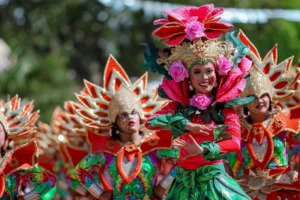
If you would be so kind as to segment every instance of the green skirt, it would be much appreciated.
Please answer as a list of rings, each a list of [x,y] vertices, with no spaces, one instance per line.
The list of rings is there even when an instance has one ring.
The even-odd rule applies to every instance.
[[[168,200],[223,200],[221,199],[230,200],[252,200],[242,189],[237,182],[228,175],[225,170],[223,164],[217,164],[210,166],[203,166],[195,170],[186,170],[180,167],[177,167],[176,170],[175,178],[172,184],[169,192],[166,198]]]

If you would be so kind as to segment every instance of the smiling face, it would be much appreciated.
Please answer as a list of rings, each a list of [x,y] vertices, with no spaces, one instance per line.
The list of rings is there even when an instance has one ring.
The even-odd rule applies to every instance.
[[[270,99],[268,94],[263,94],[260,98],[256,97],[255,100],[248,104],[248,108],[250,112],[250,113],[263,114],[267,114],[268,110],[269,112],[270,104]]]
[[[118,114],[116,122],[119,129],[122,134],[131,135],[139,132],[140,124],[140,118],[139,113],[135,110],[134,109],[131,113],[125,112]]]
[[[196,64],[191,68],[190,75],[190,80],[193,87],[195,91],[195,93],[207,94],[209,95],[213,89],[216,83],[216,79],[217,79],[214,65],[212,64],[214,63],[208,63],[206,64]]]

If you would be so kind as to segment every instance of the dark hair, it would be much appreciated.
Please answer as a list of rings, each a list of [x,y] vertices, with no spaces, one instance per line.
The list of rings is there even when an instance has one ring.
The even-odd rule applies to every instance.
[[[119,130],[119,126],[118,128],[117,124],[113,124],[112,130],[111,133],[111,139],[116,140],[121,140],[120,137],[121,136],[117,133]],[[141,131],[139,131],[140,136],[141,135],[143,135],[145,134]]]

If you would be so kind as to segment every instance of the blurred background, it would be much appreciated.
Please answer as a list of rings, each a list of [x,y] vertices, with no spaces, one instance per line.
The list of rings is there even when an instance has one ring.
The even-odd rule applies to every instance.
[[[155,18],[162,18],[162,9],[171,9],[183,5],[191,5],[198,6],[208,3],[214,3],[216,7],[225,7],[225,12],[222,20],[233,23],[236,30],[241,29],[257,47],[262,57],[277,43],[279,55],[278,62],[294,55],[294,62],[295,66],[300,56],[300,0],[294,0],[277,1],[271,0],[186,0],[178,1],[174,0],[164,1],[119,0],[0,0],[0,98],[6,100],[17,94],[23,99],[35,100],[36,108],[41,110],[41,120],[49,122],[53,111],[57,105],[62,106],[65,100],[76,100],[72,92],[79,92],[83,86],[83,78],[101,86],[103,71],[109,54],[113,55],[126,70],[131,78],[135,79],[144,73],[142,66],[144,48],[138,44],[145,41],[152,41],[161,47],[161,43],[150,33],[155,29],[152,23]],[[151,87],[158,85],[159,76],[150,73]]]

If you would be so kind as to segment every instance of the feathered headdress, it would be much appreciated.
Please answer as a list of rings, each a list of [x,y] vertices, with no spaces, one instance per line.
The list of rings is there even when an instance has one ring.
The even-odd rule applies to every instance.
[[[98,86],[85,80],[85,88],[88,94],[76,94],[76,96],[83,108],[79,108],[75,110],[83,117],[84,124],[89,128],[100,129],[111,127],[115,121],[118,114],[124,112],[130,113],[134,110],[137,110],[142,120],[143,120],[150,116],[155,112],[159,110],[163,103],[162,101],[157,101],[158,94],[156,89],[146,91],[147,85],[147,72],[135,82],[132,85],[126,73],[119,63],[115,60],[113,56],[110,56],[107,62],[104,74],[103,83],[103,87]]]
[[[278,64],[277,63],[277,45],[275,45],[263,59],[260,57],[259,53],[256,48],[241,30],[238,35],[238,36],[244,44],[250,46],[250,51],[248,51],[247,56],[254,63],[250,71],[250,83],[240,96],[247,96],[254,95],[258,97],[264,94],[268,94],[271,99],[271,101],[276,102],[289,98],[294,95],[295,91],[292,87],[295,81],[299,78],[299,74],[293,75],[287,73],[293,61],[293,57],[291,57]]]
[[[22,136],[22,137],[35,131],[36,129],[35,123],[37,120],[39,116],[39,111],[37,111],[32,113],[34,107],[33,102],[28,103],[23,106],[21,106],[21,100],[17,95],[7,102],[0,105],[0,121],[4,128],[7,134],[9,139],[13,139],[11,140],[17,139]]]

